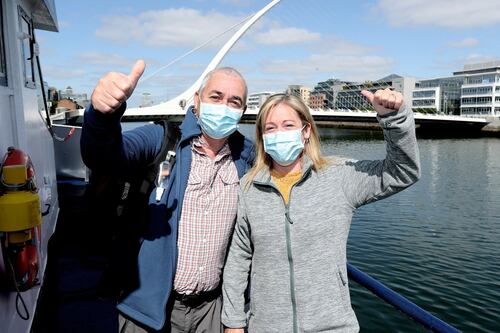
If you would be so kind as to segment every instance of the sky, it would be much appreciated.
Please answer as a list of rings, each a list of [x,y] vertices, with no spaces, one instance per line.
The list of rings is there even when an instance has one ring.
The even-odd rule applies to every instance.
[[[356,81],[375,80],[394,73],[419,79],[450,76],[467,64],[500,59],[500,5],[498,0],[283,0],[253,26],[235,45],[220,64],[237,68],[247,80],[250,93],[265,91],[284,91],[289,84],[299,84],[313,88],[317,82],[333,78]],[[237,28],[215,39],[200,49],[168,67],[164,67],[184,54],[214,38],[264,7],[270,1],[258,0],[140,0],[113,0],[99,1],[55,0],[60,32],[36,31],[45,82],[59,89],[71,86],[75,92],[91,94],[100,77],[111,71],[128,73],[137,59],[144,59],[148,67],[129,102],[133,106],[138,106],[142,93],[150,93],[155,104],[177,96],[194,83],[217,52]]]

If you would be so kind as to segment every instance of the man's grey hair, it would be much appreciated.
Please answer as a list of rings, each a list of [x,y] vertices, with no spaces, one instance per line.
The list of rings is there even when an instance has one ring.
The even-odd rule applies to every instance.
[[[202,82],[198,91],[200,97],[207,83],[214,74],[219,73],[223,73],[227,75],[237,77],[241,79],[243,81],[245,89],[243,99],[244,106],[245,104],[246,106],[248,93],[248,88],[245,80],[239,71],[231,67],[222,67],[214,69],[213,70],[207,73]]]

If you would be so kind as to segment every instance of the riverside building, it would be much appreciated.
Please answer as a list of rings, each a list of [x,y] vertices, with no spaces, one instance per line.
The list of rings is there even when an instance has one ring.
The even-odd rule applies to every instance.
[[[249,109],[259,109],[262,105],[267,99],[270,96],[274,94],[274,92],[268,91],[266,92],[253,93],[248,96],[247,105]]]
[[[90,102],[86,93],[74,93],[74,92],[71,86],[69,86],[64,90],[60,90],[58,94],[59,99],[68,99],[73,101],[78,105],[85,108]]]
[[[325,93],[315,92],[311,92],[309,99],[309,106],[311,109],[320,110],[324,110],[329,108],[328,105],[328,98],[326,94]]]
[[[145,107],[149,107],[153,105],[153,102],[151,94],[147,92],[143,92],[141,96],[141,104],[138,106],[141,108]]]
[[[367,90],[371,92],[374,92],[380,89],[384,89],[388,88],[402,93],[405,101],[411,100],[412,96],[412,92],[415,86],[416,80],[414,77],[405,77],[394,74],[375,81],[368,81],[361,83],[346,82],[342,85],[342,89],[338,91],[335,101],[334,108],[342,110],[351,110],[372,111],[373,109],[370,103],[361,93],[362,90]]]
[[[412,109],[414,112],[427,113],[434,113],[456,115],[460,115],[460,108],[461,88],[464,81],[464,76],[453,76],[451,77],[447,77],[421,80],[415,83],[415,88],[412,93]]]
[[[300,98],[301,98],[305,105],[309,106],[310,89],[307,87],[300,85],[289,85],[286,91],[287,94],[294,95]]]
[[[332,78],[325,81],[319,82],[316,85],[310,95],[310,107],[314,109],[333,109],[334,107],[336,98],[338,93],[347,82]]]
[[[461,97],[460,114],[464,116],[478,117],[491,116],[500,116],[500,60],[475,64],[465,65],[462,71],[452,73],[457,76],[463,76],[464,80],[461,90]]]

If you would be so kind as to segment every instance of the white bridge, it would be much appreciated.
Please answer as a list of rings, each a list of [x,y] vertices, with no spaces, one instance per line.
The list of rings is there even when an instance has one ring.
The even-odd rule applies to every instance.
[[[244,20],[237,25],[242,24],[239,30],[224,44],[199,77],[188,89],[176,97],[166,102],[147,107],[137,108],[128,108],[123,117],[123,121],[149,121],[165,118],[181,122],[187,110],[193,103],[193,96],[200,86],[207,73],[216,68],[221,61],[234,45],[249,28],[267,12],[282,0],[273,0],[269,4],[252,16]],[[423,114],[415,113],[417,128],[420,132],[445,133],[452,132],[459,135],[476,132],[495,120],[491,118],[469,117],[446,115]],[[374,129],[378,127],[375,112],[356,110],[325,110],[311,109],[311,113],[316,121],[320,124],[335,125],[342,127]],[[249,108],[244,115],[242,121],[254,121],[258,110]],[[143,77],[139,82],[144,81],[156,74],[159,70],[147,77]],[[163,68],[169,66],[184,56],[181,56]],[[189,51],[186,55],[196,51],[199,47]],[[495,128],[500,127],[496,120]],[[75,116],[82,114],[84,112],[77,112]],[[65,115],[60,115],[55,117],[60,118]],[[66,115],[70,119],[73,115]]]
[[[154,106],[142,108],[130,108],[124,113],[125,120],[141,120],[165,118],[176,118],[183,117],[187,111],[180,107],[172,108],[168,107],[168,102]],[[346,110],[316,109],[310,109],[311,114],[315,119],[319,118],[323,120],[340,118],[345,119],[350,119],[354,121],[359,120],[363,120],[372,118],[375,122],[376,114],[377,113],[368,111]],[[468,123],[482,124],[484,125],[490,122],[486,118],[476,117],[468,117],[453,115],[434,115],[415,113],[415,120],[432,121],[459,122]],[[244,119],[255,119],[259,109],[248,109],[244,115]]]
[[[414,114],[417,132],[421,136],[433,137],[446,136],[457,136],[461,137],[481,135],[481,130],[486,126],[493,121],[485,118],[477,118],[448,115],[433,115],[416,113]],[[318,125],[355,129],[380,130],[375,112],[365,111],[337,110],[323,110],[311,109],[310,112]],[[152,113],[152,108],[136,108],[127,110],[122,120],[125,121],[149,121],[161,119],[167,119],[181,123],[186,111],[180,108],[174,109],[166,108],[162,109],[159,104]],[[254,122],[258,113],[258,109],[247,109],[242,118],[242,122]],[[493,131],[497,133],[498,129]]]
[[[189,106],[193,104],[193,98],[194,94],[198,89],[203,79],[208,72],[216,68],[217,66],[233,46],[249,28],[267,12],[272,8],[278,4],[281,0],[273,0],[266,6],[253,16],[247,19],[241,27],[225,44],[215,56],[194,84],[178,96],[166,102],[147,107],[139,108],[130,108],[125,112],[123,121],[143,121],[164,118],[168,118],[180,121],[185,114]],[[352,110],[320,110],[314,109],[310,111],[316,121],[323,122],[340,122],[347,127],[370,127],[365,124],[376,123],[376,112]],[[444,115],[433,115],[416,113],[415,116],[417,127],[422,126],[429,127],[429,123],[441,127],[458,126],[459,130],[470,128],[480,128],[491,122],[484,118],[474,118],[458,116]],[[243,121],[251,121],[255,119],[258,109],[249,109],[244,114]],[[355,126],[356,123],[366,125]]]

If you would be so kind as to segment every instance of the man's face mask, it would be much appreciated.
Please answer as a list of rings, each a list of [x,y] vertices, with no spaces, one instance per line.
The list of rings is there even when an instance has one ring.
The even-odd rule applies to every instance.
[[[200,112],[199,114],[198,123],[205,133],[213,139],[221,139],[227,137],[237,130],[239,121],[241,119],[243,111],[238,109],[231,108],[224,104],[212,104],[200,102]]]

